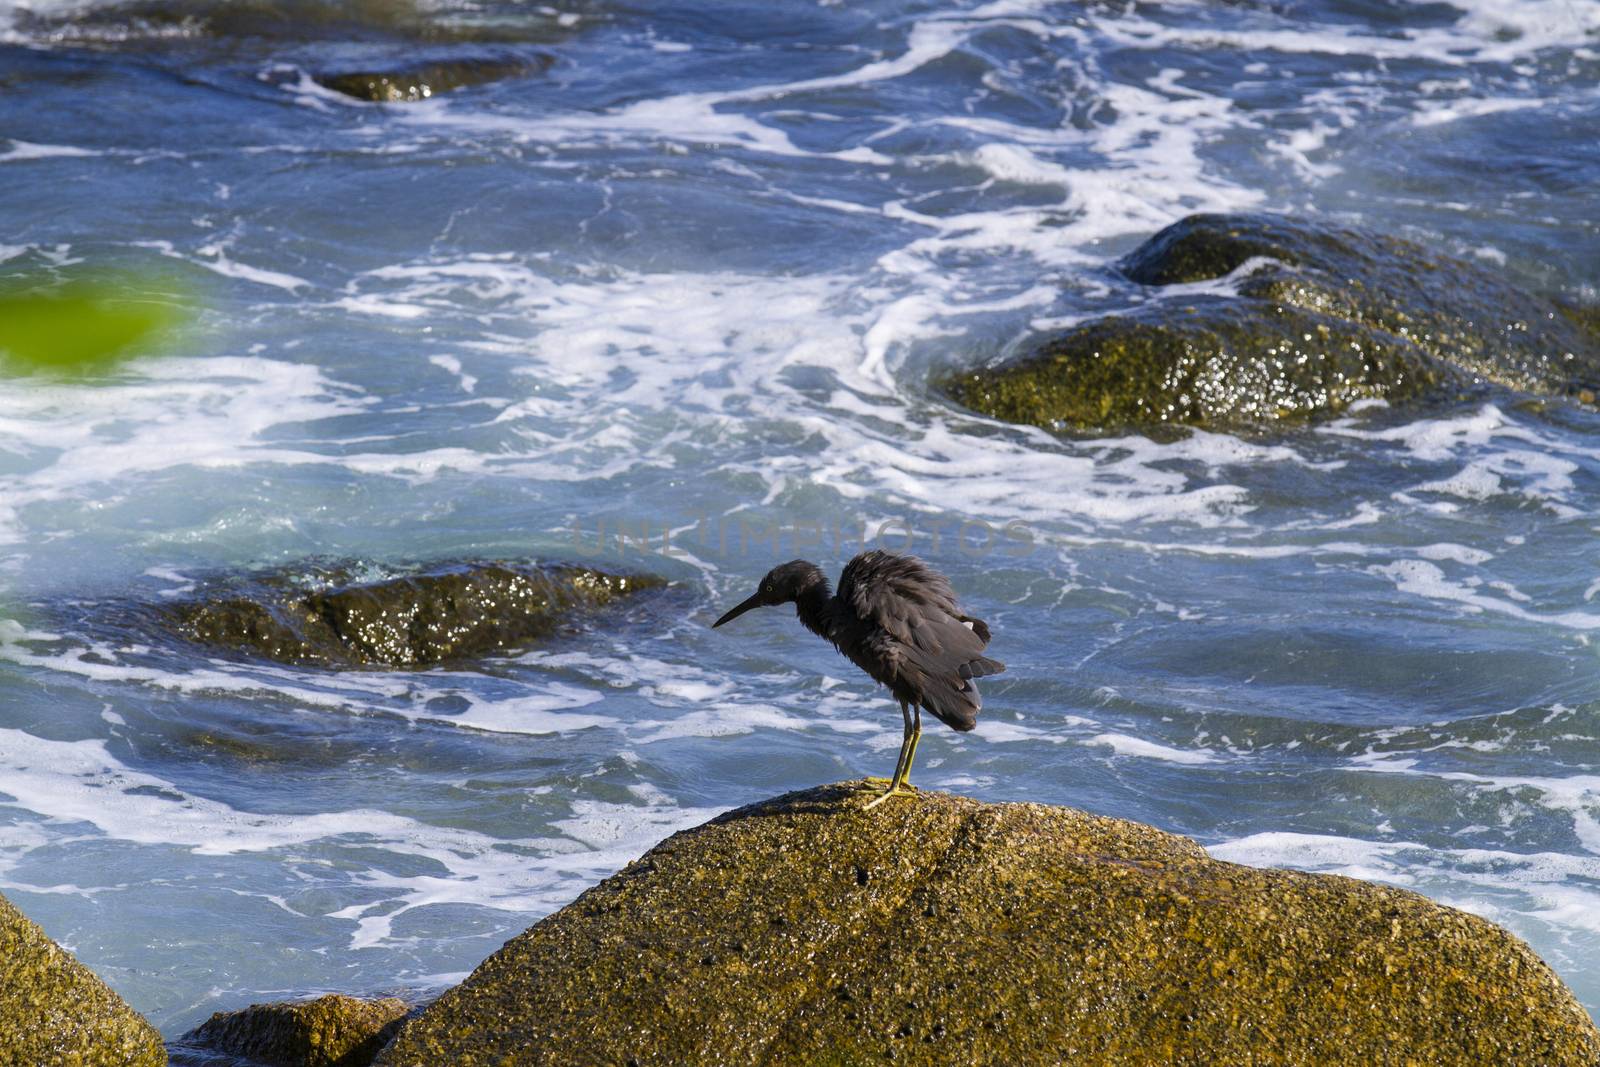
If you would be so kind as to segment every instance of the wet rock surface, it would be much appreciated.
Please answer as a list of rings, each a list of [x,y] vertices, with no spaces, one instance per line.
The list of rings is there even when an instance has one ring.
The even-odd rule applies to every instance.
[[[1003,420],[1073,430],[1182,424],[1214,428],[1334,415],[1360,399],[1382,399],[1396,403],[1424,397],[1449,384],[1465,383],[1466,377],[1402,336],[1353,324],[1338,318],[1283,305],[1252,306],[1227,297],[1205,297],[1176,310],[1164,307],[1099,319],[1049,341],[1020,361],[986,371],[975,371],[947,383],[946,392],[966,406]]]
[[[1138,824],[1037,804],[991,805],[943,793],[862,810],[876,786],[857,782],[811,789],[743,808],[672,838],[508,944],[422,1014],[407,1021],[376,1062],[391,1067],[598,1063],[1216,1064],[1595,1064],[1600,1034],[1563,984],[1521,941],[1491,923],[1403,890],[1332,876],[1250,868],[1211,860],[1193,841]]]
[[[404,103],[421,101],[446,92],[509,78],[536,74],[548,69],[553,60],[549,55],[530,58],[477,59],[456,59],[403,67],[389,71],[370,70],[319,74],[315,80],[325,87],[356,99],[378,103]]]
[[[138,0],[108,3],[27,8],[18,13],[19,30],[67,44],[119,48],[208,39],[275,41],[434,42],[549,41],[566,35],[556,9],[492,0],[471,5],[447,8],[411,0]]]
[[[23,1065],[70,1064],[85,1067],[156,1067],[168,1062],[158,1032],[100,979],[0,895],[0,1063]]]
[[[573,565],[532,565],[486,562],[445,565],[398,576],[362,579],[346,569],[327,568],[259,575],[235,588],[216,591],[161,609],[169,624],[188,639],[214,647],[292,664],[331,667],[419,667],[521,648],[553,634],[582,615],[665,583],[660,578],[610,572]]]
[[[238,1011],[217,1013],[175,1043],[174,1053],[198,1063],[206,1062],[208,1052],[271,1067],[365,1067],[392,1036],[408,1009],[404,1002],[393,998],[366,1000],[332,993],[310,1001],[253,1005]]]
[[[413,103],[459,89],[543,74],[556,60],[548,48],[571,38],[583,20],[577,11],[498,0],[466,5],[437,5],[405,0],[142,0],[107,3],[25,8],[12,19],[20,34],[66,48],[132,54],[169,70],[178,79],[232,92],[260,93],[264,83],[280,91],[300,94],[307,78],[333,91],[363,102]]]
[[[1043,340],[1009,363],[953,375],[940,385],[954,400],[992,417],[1060,430],[1136,428],[1165,424],[1226,428],[1333,416],[1362,398],[1401,403],[1452,396],[1491,383],[1518,390],[1592,400],[1600,377],[1600,345],[1584,316],[1509,285],[1484,268],[1432,252],[1399,238],[1285,217],[1198,215],[1163,230],[1122,260],[1122,272],[1156,299],[1129,312],[1092,321]],[[1226,278],[1234,292],[1162,292]]]

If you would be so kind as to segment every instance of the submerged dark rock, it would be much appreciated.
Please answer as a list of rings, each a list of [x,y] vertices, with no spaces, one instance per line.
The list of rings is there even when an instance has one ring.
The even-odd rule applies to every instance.
[[[1562,303],[1559,307],[1562,313],[1595,345],[1600,345],[1600,305]]]
[[[21,33],[76,45],[124,48],[134,45],[156,45],[208,39],[302,42],[308,41],[469,43],[480,42],[543,42],[561,39],[570,33],[555,8],[514,4],[436,5],[410,0],[108,0],[104,3],[20,10],[15,21]]]
[[[1331,416],[1367,397],[1399,403],[1453,394],[1489,383],[1534,393],[1593,398],[1600,375],[1600,341],[1575,314],[1508,284],[1482,267],[1434,253],[1401,238],[1284,217],[1197,215],[1164,229],[1124,259],[1125,276],[1153,290],[1228,277],[1237,294],[1203,293],[1160,300],[1050,336],[1010,363],[951,376],[941,386],[955,400],[993,417],[1060,430],[1186,425],[1225,428]]]
[[[356,99],[379,103],[400,103],[421,101],[448,91],[545,71],[554,60],[548,55],[533,58],[491,59],[453,59],[385,71],[375,70],[319,74],[316,79],[322,86]]]
[[[1502,928],[1404,890],[1341,877],[1245,867],[1213,860],[1193,841],[1138,824],[1037,804],[989,804],[932,792],[864,812],[882,786],[859,782],[806,790],[740,809],[672,838],[495,952],[467,981],[406,1022],[376,1062],[391,1067],[607,1063],[913,1064],[1491,1064],[1592,1065],[1600,1058],[1600,1034],[1567,988],[1523,943]]]
[[[216,1013],[206,1022],[183,1036],[178,1043],[179,1048],[247,1058],[253,1063],[277,1067],[366,1067],[392,1036],[409,1007],[396,998],[366,1000],[331,993],[311,1001],[258,1004],[237,1011]]]
[[[293,90],[305,72],[324,87],[359,100],[388,103],[416,101],[466,87],[543,73],[555,62],[547,48],[573,37],[581,21],[574,10],[502,0],[442,5],[411,0],[104,0],[97,2],[21,10],[13,21],[17,35],[58,45],[156,57],[184,81],[238,91],[242,75],[253,89],[263,81]]]
[[[613,573],[575,565],[536,566],[504,563],[463,563],[380,580],[359,580],[340,570],[258,576],[242,588],[192,599],[164,610],[181,634],[201,643],[292,664],[337,667],[417,667],[518,648],[553,633],[578,613],[596,609],[643,590],[666,584],[657,577]]]
[[[168,1061],[158,1032],[86,967],[58,945],[8,901],[0,895],[0,1063],[23,1065],[73,1064],[82,1067],[159,1067]]]

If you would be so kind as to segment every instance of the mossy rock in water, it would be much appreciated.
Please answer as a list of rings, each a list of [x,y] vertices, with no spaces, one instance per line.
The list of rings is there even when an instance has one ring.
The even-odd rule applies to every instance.
[[[87,5],[34,5],[39,11],[25,7],[16,15],[18,30],[78,46],[124,49],[140,46],[174,48],[209,38],[266,43],[313,41],[483,43],[548,43],[570,36],[573,30],[562,22],[562,13],[546,7],[500,8],[496,5],[444,5],[418,0],[126,0],[122,2]]]
[[[376,1062],[391,1067],[569,1064],[1074,1064],[1488,1064],[1595,1065],[1600,1035],[1565,985],[1522,942],[1496,925],[1401,889],[1334,876],[1251,868],[1213,860],[1192,841],[1142,825],[1039,804],[988,804],[935,792],[863,810],[880,786],[857,781],[794,793],[730,813],[672,838],[503,947],[461,984],[404,1025]]]
[[[364,71],[320,74],[316,78],[317,82],[327,88],[356,99],[380,103],[401,103],[421,101],[448,91],[541,72],[550,66],[552,59],[548,55],[535,58],[493,60],[471,59],[448,60],[391,71]]]
[[[248,1058],[251,1062],[278,1067],[366,1067],[392,1035],[409,1008],[403,1001],[393,998],[366,1000],[332,993],[310,1001],[258,1004],[236,1011],[215,1013],[208,1021],[183,1036],[177,1044],[181,1048]]]
[[[1061,430],[1140,428],[1167,423],[1223,428],[1332,416],[1365,397],[1404,403],[1487,382],[1536,393],[1592,398],[1600,381],[1600,339],[1555,304],[1511,286],[1482,267],[1433,253],[1400,238],[1283,217],[1197,215],[1164,229],[1123,260],[1122,270],[1131,280],[1153,288],[1230,278],[1238,296],[1202,295],[1157,300],[1131,312],[1094,321],[1040,341],[1014,361],[951,376],[939,384],[957,402],[994,417]]]
[[[1165,307],[1099,319],[1045,343],[1025,360],[991,371],[976,371],[947,381],[946,392],[965,405],[1000,419],[1062,429],[1156,425],[1166,423],[1207,426],[1301,418],[1338,411],[1365,397],[1404,400],[1429,394],[1444,383],[1466,377],[1439,362],[1407,338],[1325,314],[1282,305],[1255,307],[1222,297],[1208,297],[1179,308]]]
[[[1600,345],[1600,305],[1563,303],[1558,306],[1562,313],[1583,333],[1596,345]]]
[[[168,1061],[159,1033],[86,967],[52,941],[42,930],[0,895],[0,1063],[23,1065],[71,1064],[80,1067],[159,1067]]]
[[[163,610],[183,635],[197,642],[293,664],[338,667],[417,667],[519,648],[553,633],[577,612],[598,608],[641,590],[665,585],[658,577],[609,573],[581,566],[557,565],[542,567],[497,563],[465,563],[377,581],[355,581],[339,570],[259,576],[242,589],[186,601]],[[321,587],[308,589],[308,578]]]

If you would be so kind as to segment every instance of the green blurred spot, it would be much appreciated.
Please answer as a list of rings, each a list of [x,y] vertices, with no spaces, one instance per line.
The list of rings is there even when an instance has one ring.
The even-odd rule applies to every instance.
[[[188,316],[184,308],[171,293],[155,296],[128,283],[105,278],[76,281],[48,290],[11,287],[0,289],[0,369],[10,373],[43,373],[77,375],[106,369],[124,359],[147,353]]]

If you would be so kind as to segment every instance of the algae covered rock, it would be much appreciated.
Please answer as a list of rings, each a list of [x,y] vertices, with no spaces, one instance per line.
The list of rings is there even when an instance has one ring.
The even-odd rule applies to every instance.
[[[534,59],[453,59],[390,70],[373,70],[323,73],[315,77],[320,85],[353,98],[376,103],[400,103],[421,101],[448,91],[540,72],[548,68],[552,60],[547,55]]]
[[[43,931],[0,895],[0,1063],[23,1065],[71,1064],[80,1067],[159,1067],[168,1061],[159,1033],[86,967],[52,941]]]
[[[1284,305],[1253,306],[1225,297],[1204,297],[1179,309],[1159,308],[1099,319],[1043,344],[1024,360],[991,371],[974,371],[946,383],[946,392],[965,405],[999,419],[1063,429],[1179,424],[1212,427],[1331,415],[1362,399],[1380,398],[1395,402],[1426,396],[1441,386],[1466,378],[1403,336],[1355,324],[1341,318]]]
[[[178,1042],[182,1047],[248,1058],[253,1062],[274,1067],[366,1067],[391,1036],[408,1009],[403,1001],[393,998],[366,1000],[333,993],[310,1001],[253,1005],[238,1011],[215,1013],[208,1021],[188,1033]]]
[[[406,1023],[376,1062],[391,1067],[551,1064],[1053,1064],[1595,1064],[1600,1034],[1560,980],[1519,940],[1493,924],[1406,891],[1334,876],[1256,869],[1212,860],[1193,841],[1134,823],[1036,804],[991,805],[940,793],[862,810],[878,786],[852,782],[795,793],[735,811],[669,840],[503,947],[462,984]]]
[[[418,667],[521,647],[554,633],[574,616],[665,583],[656,577],[613,573],[575,565],[538,566],[490,562],[438,566],[412,574],[364,580],[343,567],[262,575],[232,588],[174,605],[164,612],[180,633],[197,642],[293,664],[335,667]]]
[[[1600,305],[1563,303],[1559,308],[1574,325],[1596,345],[1600,345]]]
[[[1221,428],[1332,416],[1361,398],[1403,403],[1488,383],[1531,392],[1592,398],[1600,378],[1600,340],[1555,304],[1516,288],[1479,266],[1436,254],[1408,241],[1355,229],[1265,215],[1196,215],[1159,232],[1122,261],[1122,272],[1158,298],[1130,312],[1093,321],[1045,339],[1011,362],[951,376],[941,386],[953,399],[990,416],[1062,430],[1153,426],[1165,423]],[[1234,292],[1162,293],[1163,288],[1224,279]]]

